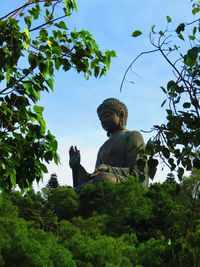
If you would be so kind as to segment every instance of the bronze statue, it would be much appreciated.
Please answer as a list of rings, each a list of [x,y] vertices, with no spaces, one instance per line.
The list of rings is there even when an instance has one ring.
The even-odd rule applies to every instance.
[[[109,138],[101,147],[98,152],[95,170],[92,174],[87,173],[86,171],[80,163],[80,151],[75,147],[71,146],[69,152],[70,159],[69,163],[72,170],[73,178],[73,186],[76,188],[80,188],[86,183],[90,182],[94,183],[100,181],[105,181],[113,183],[123,182],[127,180],[130,175],[138,177],[139,172],[137,166],[137,161],[140,156],[139,153],[144,147],[144,141],[142,135],[137,131],[130,131],[126,129],[126,127],[128,112],[126,105],[115,98],[110,98],[103,101],[103,103],[98,107],[97,112],[103,128],[106,131]],[[147,177],[143,183],[146,187],[148,183]]]

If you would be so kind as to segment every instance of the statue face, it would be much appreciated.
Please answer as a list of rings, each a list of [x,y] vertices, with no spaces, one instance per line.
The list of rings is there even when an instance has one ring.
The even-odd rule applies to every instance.
[[[109,109],[104,109],[103,111],[99,113],[99,118],[101,122],[103,129],[109,133],[112,133],[119,129],[120,129],[120,119],[118,115],[113,111]]]

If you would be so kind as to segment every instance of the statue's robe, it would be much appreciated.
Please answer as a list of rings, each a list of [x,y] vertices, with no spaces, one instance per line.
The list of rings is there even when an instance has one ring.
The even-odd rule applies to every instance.
[[[130,175],[138,177],[139,171],[137,165],[137,161],[141,156],[140,152],[145,146],[143,138],[140,132],[136,131],[130,131],[126,129],[122,130],[116,132],[110,136],[108,140],[102,145],[98,152],[96,164],[96,168],[102,164],[106,164],[108,167],[108,173],[113,174],[116,178],[116,182],[122,182],[127,180]],[[144,185],[147,185],[147,177],[144,182]]]

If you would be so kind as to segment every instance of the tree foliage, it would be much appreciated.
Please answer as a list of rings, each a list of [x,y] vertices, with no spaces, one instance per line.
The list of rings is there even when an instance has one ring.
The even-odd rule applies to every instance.
[[[42,174],[48,172],[44,163],[53,160],[59,164],[59,158],[57,152],[57,142],[55,138],[46,128],[45,122],[43,118],[43,107],[37,104],[43,91],[48,92],[53,91],[54,79],[56,72],[61,69],[68,71],[74,68],[78,73],[82,72],[87,80],[92,74],[96,77],[100,77],[105,74],[110,65],[111,58],[115,56],[114,51],[109,51],[101,52],[97,44],[91,34],[86,30],[69,29],[66,23],[67,18],[77,9],[75,0],[67,0],[63,1],[59,0],[41,0],[37,1],[29,1],[22,6],[8,13],[0,18],[0,111],[0,153],[1,157],[0,172],[0,187],[9,191],[16,184],[21,188],[29,186],[35,178],[38,182],[42,177]]]
[[[59,186],[58,179],[56,173],[52,173],[54,174],[51,174],[51,176],[46,186],[48,189],[54,189],[58,187]]]
[[[184,179],[181,184],[173,183],[153,184],[146,190],[133,178],[123,184],[115,184],[99,183],[95,185],[91,184],[83,188],[80,192],[76,192],[73,188],[60,186],[54,189],[45,189],[43,193],[30,191],[22,197],[21,192],[3,193],[3,202],[0,208],[0,236],[0,266],[7,266],[101,266],[135,266],[153,267],[160,266],[171,267],[180,266],[185,267],[194,266],[198,267],[200,256],[199,240],[200,222],[200,174],[197,172]]]
[[[173,79],[168,82],[167,85],[161,88],[164,93],[166,98],[161,105],[161,107],[166,107],[166,123],[159,125],[155,125],[151,131],[156,131],[155,136],[148,141],[146,148],[146,152],[149,157],[148,161],[149,171],[149,175],[152,180],[157,170],[158,161],[156,157],[157,155],[167,164],[171,171],[175,170],[179,179],[181,179],[185,170],[190,171],[194,168],[200,168],[200,106],[199,100],[200,96],[200,52],[199,35],[200,31],[199,24],[199,20],[200,6],[199,1],[192,1],[192,13],[195,19],[191,22],[181,22],[175,29],[171,29],[173,21],[172,17],[166,16],[166,28],[161,30],[157,29],[155,25],[151,27],[150,38],[150,42],[155,50],[143,52],[131,63],[125,74],[123,82],[128,71],[140,56],[149,53],[160,53],[170,66],[174,75]],[[132,33],[133,38],[142,35],[141,31],[137,30]]]

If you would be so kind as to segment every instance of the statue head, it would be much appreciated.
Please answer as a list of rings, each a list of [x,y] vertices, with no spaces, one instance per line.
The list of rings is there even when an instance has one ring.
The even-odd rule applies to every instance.
[[[100,114],[105,111],[108,110],[114,112],[119,118],[119,127],[121,130],[125,129],[127,121],[128,114],[128,110],[125,104],[118,100],[119,99],[113,98],[109,98],[105,100],[104,100],[102,104],[97,108],[97,112],[100,118]]]

